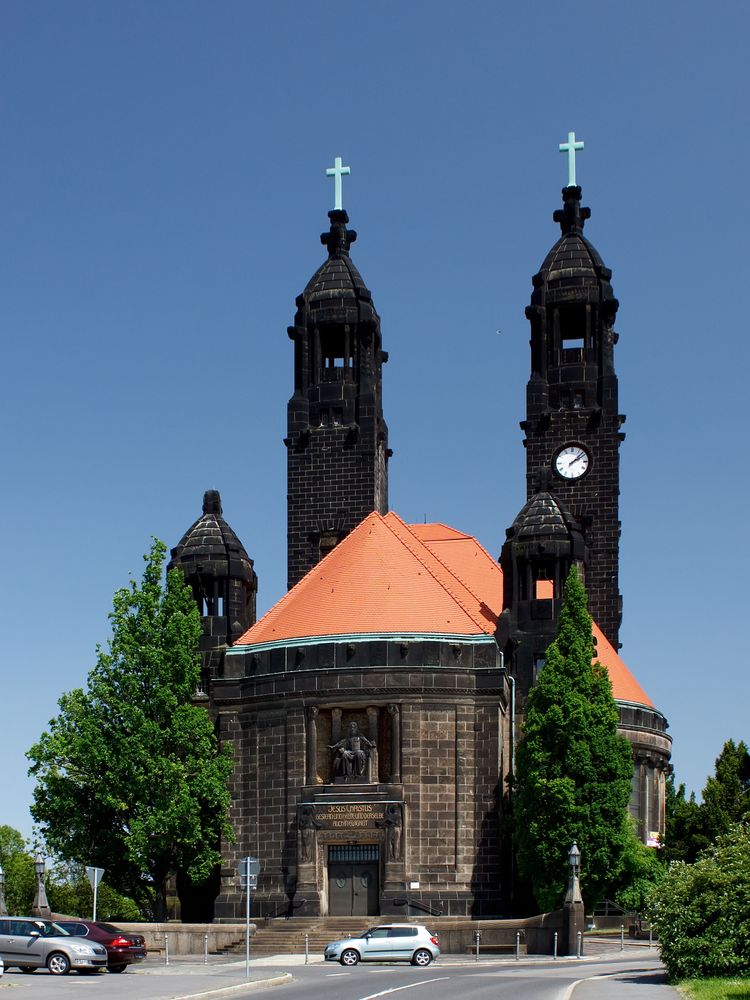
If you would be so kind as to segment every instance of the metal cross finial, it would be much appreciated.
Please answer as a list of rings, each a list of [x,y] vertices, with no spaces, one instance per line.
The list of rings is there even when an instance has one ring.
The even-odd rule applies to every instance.
[[[342,176],[350,174],[350,166],[342,166],[342,158],[338,156],[334,160],[334,167],[326,169],[326,175],[334,178],[335,201],[334,210],[340,210],[343,208],[342,199]]]
[[[576,151],[584,150],[584,141],[576,141],[574,132],[568,132],[568,142],[559,144],[559,152],[567,152],[568,156],[568,187],[572,187],[576,186],[576,168],[575,157]]]

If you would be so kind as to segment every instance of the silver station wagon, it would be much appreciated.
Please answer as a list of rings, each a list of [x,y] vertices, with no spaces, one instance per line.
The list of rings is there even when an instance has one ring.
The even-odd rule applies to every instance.
[[[6,969],[17,966],[22,972],[31,973],[45,966],[52,975],[65,975],[73,968],[82,974],[93,973],[107,966],[107,951],[102,945],[71,936],[61,927],[52,921],[33,917],[0,917],[0,953]]]
[[[345,966],[354,966],[360,961],[408,961],[417,966],[428,966],[440,953],[438,936],[431,933],[424,925],[410,924],[391,924],[371,928],[359,937],[342,939],[328,944],[324,950],[325,961],[338,961]]]

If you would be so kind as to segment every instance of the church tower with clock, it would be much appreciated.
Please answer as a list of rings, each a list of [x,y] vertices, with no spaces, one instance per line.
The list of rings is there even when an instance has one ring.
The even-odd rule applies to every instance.
[[[531,302],[525,311],[531,326],[531,375],[527,385],[527,417],[522,423],[527,459],[527,498],[547,490],[562,502],[581,527],[588,554],[585,583],[588,592],[590,612],[614,648],[618,649],[622,606],[618,582],[619,535],[619,446],[625,435],[620,430],[625,418],[618,411],[618,384],[614,366],[614,347],[618,339],[613,327],[618,304],[610,283],[611,273],[582,231],[591,211],[581,206],[581,188],[576,185],[573,169],[570,184],[563,189],[563,208],[554,213],[554,221],[559,223],[563,234],[548,253],[539,272],[534,276]]]

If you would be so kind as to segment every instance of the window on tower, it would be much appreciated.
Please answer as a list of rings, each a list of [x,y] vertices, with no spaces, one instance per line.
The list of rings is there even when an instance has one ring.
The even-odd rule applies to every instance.
[[[561,355],[560,360],[562,364],[580,363],[583,361],[587,323],[586,304],[570,305],[561,310],[559,314],[559,324]]]
[[[349,345],[349,336],[347,331],[336,328],[332,330],[324,330],[320,332],[321,359],[325,380],[336,380],[336,375],[340,375],[342,369],[350,369],[354,366]]]

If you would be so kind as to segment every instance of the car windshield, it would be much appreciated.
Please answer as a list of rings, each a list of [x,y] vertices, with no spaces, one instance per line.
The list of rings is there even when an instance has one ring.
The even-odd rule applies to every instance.
[[[39,930],[40,936],[44,937],[63,936],[70,936],[69,932],[57,923],[50,921],[35,921],[35,927]]]
[[[95,925],[97,928],[108,933],[117,934],[122,933],[119,928],[107,923],[97,922]]]

